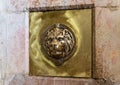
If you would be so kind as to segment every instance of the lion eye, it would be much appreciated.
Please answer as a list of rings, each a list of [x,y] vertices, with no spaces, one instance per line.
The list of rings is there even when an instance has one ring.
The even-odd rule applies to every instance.
[[[64,38],[59,37],[58,40],[60,41],[64,40]]]
[[[52,38],[47,39],[50,41],[51,41],[54,39]]]

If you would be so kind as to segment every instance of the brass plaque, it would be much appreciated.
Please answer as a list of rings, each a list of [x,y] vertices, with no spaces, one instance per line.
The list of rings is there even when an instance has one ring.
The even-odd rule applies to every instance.
[[[36,12],[30,12],[30,58],[30,75],[39,76],[51,76],[78,77],[91,77],[92,74],[91,70],[92,72],[92,9],[83,9],[81,10],[68,10],[56,11]]]

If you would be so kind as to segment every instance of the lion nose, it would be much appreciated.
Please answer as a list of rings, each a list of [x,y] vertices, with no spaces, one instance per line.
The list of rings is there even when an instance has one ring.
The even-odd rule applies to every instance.
[[[58,45],[55,44],[54,47],[57,48],[58,48]]]
[[[56,44],[55,44],[52,46],[56,49],[58,49],[58,45]]]

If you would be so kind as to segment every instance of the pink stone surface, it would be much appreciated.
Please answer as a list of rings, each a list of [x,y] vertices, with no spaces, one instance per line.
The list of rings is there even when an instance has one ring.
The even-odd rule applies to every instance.
[[[97,9],[96,7],[96,24],[95,22],[96,26],[95,28],[96,30],[96,69],[97,73],[96,71],[97,76],[102,76],[102,78],[109,78],[114,81],[120,81],[120,62],[119,64],[120,56],[119,58],[120,54],[120,22],[119,18],[120,12],[120,8],[108,9],[110,8],[102,8],[98,7]],[[97,63],[98,62],[100,63]]]
[[[99,7],[97,6],[101,7],[105,7],[108,6],[106,7],[116,6],[120,6],[120,0],[94,0],[94,1],[95,6]]]
[[[6,4],[7,0],[0,0],[0,12],[4,11],[6,8]]]
[[[6,11],[27,11],[25,10],[29,8],[28,7],[29,3],[28,4],[29,0],[6,0]]]
[[[96,7],[101,7],[99,6],[104,7],[109,6],[107,7],[116,6],[120,6],[120,0],[30,0],[29,7],[43,7],[48,6],[46,7],[57,6],[64,6],[75,5],[88,4],[95,4]]]
[[[6,70],[7,72],[5,73],[18,73],[25,74],[30,72],[28,72],[29,68],[29,64],[28,66],[29,62],[28,63],[29,59],[28,53],[29,55],[28,48],[28,43],[29,45],[28,38],[29,40],[28,33],[28,24],[26,22],[26,13],[10,13],[9,15],[8,13],[7,29],[7,70]],[[28,23],[28,20],[27,21]]]
[[[98,82],[96,82],[92,79],[80,79],[66,78],[60,78],[54,77],[56,78],[44,77],[33,77],[35,76],[31,77],[22,75],[10,75],[12,76],[8,76],[8,79],[6,76],[6,83],[5,81],[4,85],[100,85],[96,83]]]
[[[5,74],[6,66],[6,18],[8,17],[4,16],[6,13],[0,13],[0,82],[2,82],[2,80]]]
[[[92,0],[30,0],[30,2],[29,7],[33,8],[34,7],[43,7],[48,6],[46,7],[57,6],[64,6],[75,5],[88,4],[93,4],[94,1]]]

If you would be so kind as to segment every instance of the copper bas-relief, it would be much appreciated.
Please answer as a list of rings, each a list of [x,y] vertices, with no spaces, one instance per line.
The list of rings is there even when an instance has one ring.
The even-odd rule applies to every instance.
[[[64,61],[68,60],[71,56],[70,54],[71,54],[75,45],[75,38],[72,31],[71,32],[70,28],[63,24],[57,23],[59,24],[54,24],[48,27],[46,31],[42,33],[44,34],[41,36],[42,42],[39,42],[42,44],[43,48],[47,55],[46,57],[55,63],[55,65],[59,66],[60,65],[64,63]]]
[[[92,68],[92,9],[84,9],[80,10],[63,10],[55,11],[35,12],[30,12],[30,28],[29,32],[30,38],[29,36],[30,44],[29,46],[30,50],[30,75],[37,76],[53,76],[72,77],[85,77],[90,78],[92,73],[91,74]]]

